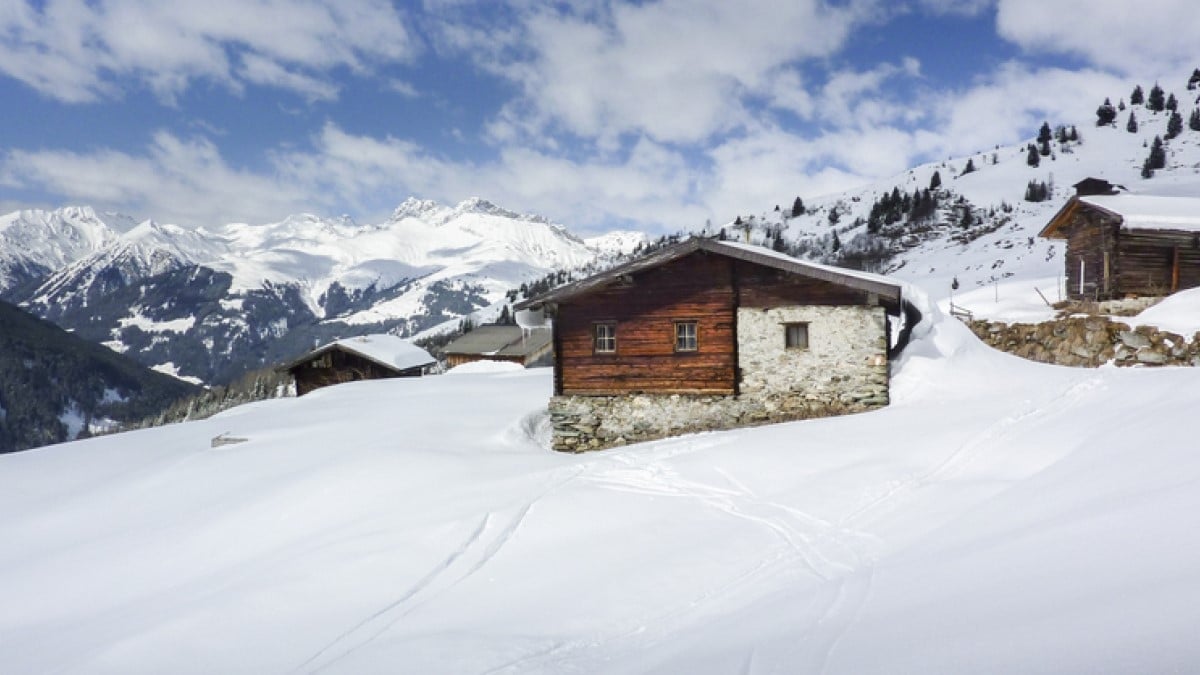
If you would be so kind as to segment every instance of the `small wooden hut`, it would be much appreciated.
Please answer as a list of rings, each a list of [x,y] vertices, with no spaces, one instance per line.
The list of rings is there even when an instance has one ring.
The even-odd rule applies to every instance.
[[[1078,300],[1102,300],[1138,296],[1160,296],[1200,285],[1200,198],[1144,195],[1107,192],[1098,194],[1076,194],[1062,207],[1042,230],[1039,236],[1066,241],[1066,250],[1064,258],[1067,297]]]
[[[398,377],[416,377],[422,375],[426,367],[433,365],[437,362],[428,352],[396,336],[384,334],[375,334],[343,339],[322,346],[280,367],[291,374],[296,384],[296,392],[299,396],[321,387],[360,380],[393,378]]]

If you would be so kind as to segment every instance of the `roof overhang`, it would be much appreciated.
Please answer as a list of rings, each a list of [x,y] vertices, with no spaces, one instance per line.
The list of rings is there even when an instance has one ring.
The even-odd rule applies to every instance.
[[[876,295],[883,304],[899,309],[902,301],[902,286],[875,275],[806,262],[759,247],[733,244],[705,238],[695,237],[646,256],[576,282],[569,283],[518,303],[512,307],[517,310],[557,304],[580,297],[607,287],[629,276],[673,261],[698,252],[706,252],[844,286]]]
[[[277,371],[289,371],[306,362],[331,351],[342,351],[354,355],[391,371],[399,373],[417,368],[422,368],[438,363],[435,359],[401,368],[391,363],[386,362],[337,342],[332,342],[309,352],[291,361],[276,368]]]

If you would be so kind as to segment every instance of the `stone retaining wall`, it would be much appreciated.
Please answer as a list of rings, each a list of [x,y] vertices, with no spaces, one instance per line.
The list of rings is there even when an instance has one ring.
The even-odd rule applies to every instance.
[[[1094,367],[1111,362],[1119,366],[1155,366],[1159,365],[1200,366],[1200,332],[1189,343],[1183,336],[1148,326],[1131,327],[1125,323],[1098,316],[1065,318],[1037,324],[1008,324],[978,320],[966,322],[972,331],[990,346],[1038,362],[1080,367]]]

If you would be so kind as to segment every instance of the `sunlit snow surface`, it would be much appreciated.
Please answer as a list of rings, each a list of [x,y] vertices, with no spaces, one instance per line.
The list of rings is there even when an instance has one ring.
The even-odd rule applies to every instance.
[[[760,673],[795,672],[1162,672],[1191,670],[1200,660],[1200,543],[1190,522],[1200,508],[1200,448],[1191,420],[1200,404],[1200,369],[1070,369],[1034,364],[983,348],[957,321],[940,321],[913,344],[896,369],[892,406],[874,413],[679,438],[573,457],[543,449],[550,371],[497,371],[346,384],[294,399],[248,404],[210,419],[0,456],[0,670],[17,673],[564,672]],[[248,441],[213,449],[209,440],[222,433]]]

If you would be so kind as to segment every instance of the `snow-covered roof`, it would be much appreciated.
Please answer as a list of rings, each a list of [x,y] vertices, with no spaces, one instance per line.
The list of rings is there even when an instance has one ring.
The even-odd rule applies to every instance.
[[[290,363],[285,367],[290,368],[302,362],[332,349],[340,349],[357,354],[382,366],[401,371],[433,364],[437,360],[423,349],[414,345],[408,341],[389,334],[372,334],[368,335],[341,339],[322,346]]]
[[[1200,198],[1133,194],[1095,195],[1079,197],[1080,202],[1099,208],[1122,218],[1122,227],[1129,229],[1163,229],[1200,232]]]
[[[446,354],[474,354],[479,355],[525,357],[540,351],[548,346],[551,338],[551,332],[547,330],[523,331],[519,326],[497,325],[480,326],[449,343],[444,349]]]

